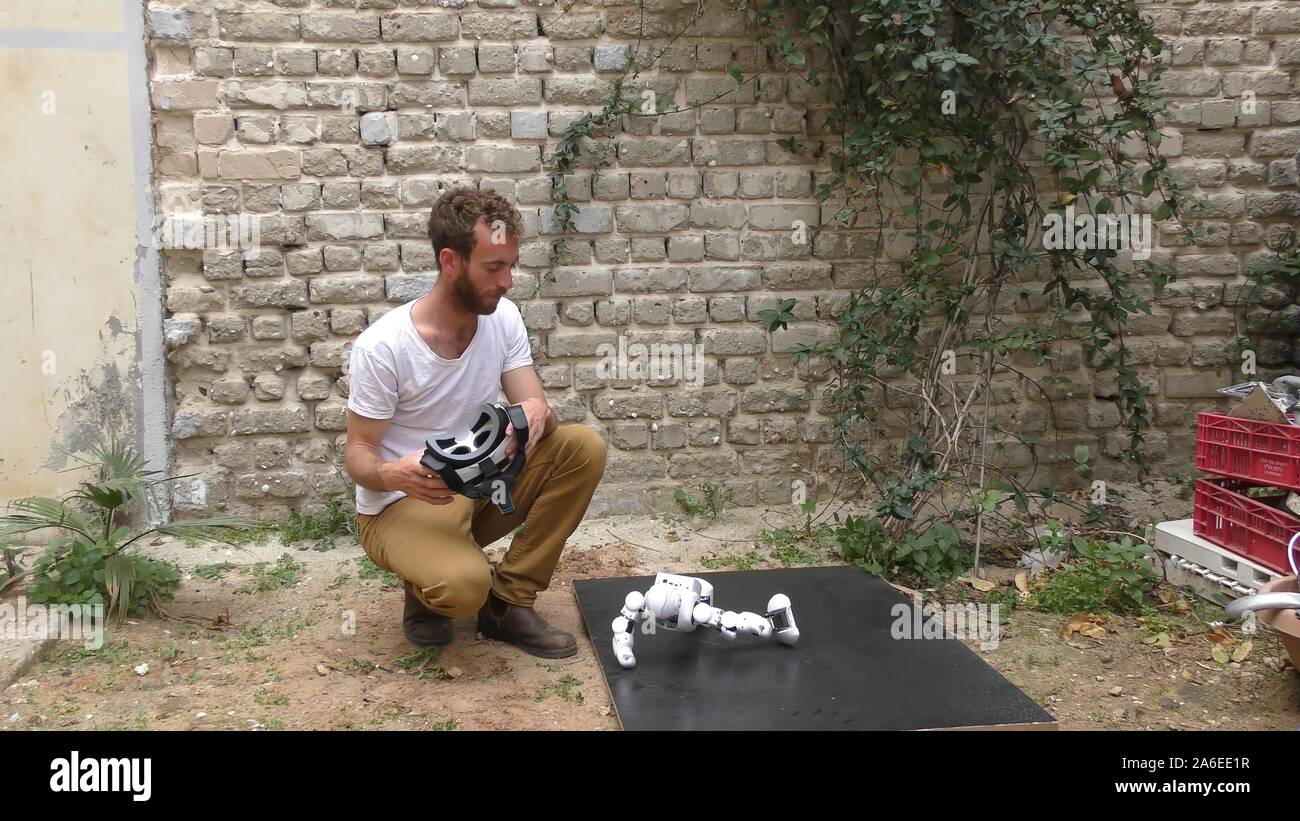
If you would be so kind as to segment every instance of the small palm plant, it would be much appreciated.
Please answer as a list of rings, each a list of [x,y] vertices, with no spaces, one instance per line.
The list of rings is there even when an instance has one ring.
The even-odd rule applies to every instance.
[[[129,613],[144,610],[158,613],[160,601],[173,596],[180,579],[176,566],[125,551],[151,534],[196,537],[200,539],[231,543],[233,534],[251,529],[251,523],[238,517],[219,517],[154,524],[135,532],[129,523],[133,509],[148,511],[154,487],[185,477],[158,478],[160,471],[146,469],[143,457],[129,444],[115,439],[90,447],[89,458],[77,458],[95,471],[94,479],[80,482],[78,488],[61,498],[32,497],[14,501],[8,506],[12,512],[0,517],[0,539],[52,528],[61,532],[32,568],[33,584],[28,597],[37,603],[106,605],[108,614],[121,620]]]

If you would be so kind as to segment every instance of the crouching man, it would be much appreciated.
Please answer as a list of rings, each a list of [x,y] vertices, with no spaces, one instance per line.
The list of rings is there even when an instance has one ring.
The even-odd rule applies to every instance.
[[[435,287],[427,294],[390,311],[365,330],[354,343],[350,359],[346,467],[357,486],[356,506],[362,547],[376,564],[404,579],[405,603],[402,619],[405,637],[419,646],[445,645],[453,641],[453,619],[477,615],[477,629],[488,638],[509,642],[538,657],[559,658],[576,654],[575,636],[550,626],[532,609],[538,592],[548,587],[566,539],[580,523],[604,470],[606,451],[601,435],[584,425],[559,425],[532,365],[527,332],[518,307],[505,298],[519,254],[520,214],[506,199],[494,193],[463,188],[446,192],[432,208],[428,226],[440,272]],[[499,391],[525,411],[529,427],[526,464],[512,492],[516,512],[506,517],[487,499],[472,500],[450,491],[441,477],[420,465],[427,437],[459,435],[473,423],[479,405],[497,400]],[[493,569],[481,549],[520,526],[501,562]]]

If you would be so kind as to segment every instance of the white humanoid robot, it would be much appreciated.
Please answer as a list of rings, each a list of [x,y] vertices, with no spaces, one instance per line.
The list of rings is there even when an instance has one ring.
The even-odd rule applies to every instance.
[[[648,615],[658,627],[685,632],[704,627],[716,630],[726,639],[734,640],[741,631],[765,639],[774,635],[783,644],[792,645],[800,638],[789,597],[784,594],[775,594],[769,600],[765,616],[750,612],[725,611],[712,605],[713,586],[701,578],[658,572],[652,586],[644,595],[638,592],[629,593],[620,615],[613,620],[613,651],[621,666],[632,669],[636,663],[633,649],[634,635],[641,618]]]

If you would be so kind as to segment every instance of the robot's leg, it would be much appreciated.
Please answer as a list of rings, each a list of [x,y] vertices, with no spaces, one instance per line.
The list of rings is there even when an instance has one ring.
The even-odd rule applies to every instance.
[[[772,624],[762,616],[754,613],[727,611],[702,603],[695,606],[691,617],[697,624],[717,630],[724,638],[734,639],[740,631],[766,639],[772,634]]]
[[[754,613],[726,611],[701,603],[694,608],[692,618],[697,624],[717,630],[725,638],[734,639],[737,634],[743,632],[765,639],[774,635],[779,642],[788,645],[796,643],[800,635],[794,617],[790,599],[784,594],[776,594],[769,599],[766,616]]]
[[[768,601],[766,617],[774,630],[777,640],[785,645],[792,645],[798,641],[800,634],[794,618],[791,602],[788,596],[784,594],[775,594]]]
[[[613,651],[620,665],[625,668],[633,668],[636,662],[633,650],[634,636],[645,605],[645,597],[640,593],[635,591],[628,594],[621,612],[612,622],[613,637],[612,644]]]
[[[735,614],[702,602],[695,605],[691,614],[691,619],[696,625],[715,630],[725,639],[734,640],[737,635],[736,621]]]

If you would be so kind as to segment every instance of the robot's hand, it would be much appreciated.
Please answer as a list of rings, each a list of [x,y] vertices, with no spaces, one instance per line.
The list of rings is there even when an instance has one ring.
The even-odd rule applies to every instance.
[[[634,637],[638,622],[645,604],[645,598],[641,593],[633,591],[626,597],[624,606],[619,616],[612,621],[612,649],[620,665],[625,668],[635,667],[636,661],[633,651]]]
[[[619,664],[625,668],[635,667],[636,661],[633,650],[633,636],[635,629],[635,623],[619,615],[612,622],[613,637],[612,649]]]
[[[775,633],[777,641],[787,645],[793,645],[798,641],[800,634],[796,624],[790,599],[784,594],[775,594],[769,599],[766,617]]]

